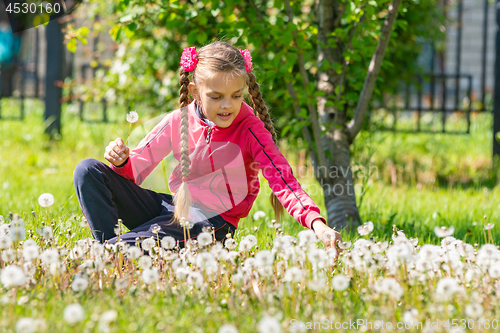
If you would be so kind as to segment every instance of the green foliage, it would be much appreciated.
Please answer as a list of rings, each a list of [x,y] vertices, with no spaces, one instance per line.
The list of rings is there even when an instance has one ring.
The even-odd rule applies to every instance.
[[[316,104],[316,97],[323,95],[316,87],[316,72],[332,68],[338,76],[342,73],[343,65],[339,63],[330,64],[326,59],[318,64],[317,45],[318,28],[312,0],[290,2],[295,20],[289,23],[284,0],[242,1],[224,1],[210,0],[195,2],[166,1],[148,4],[132,0],[103,3],[89,0],[89,17],[100,11],[110,34],[121,45],[111,64],[104,64],[109,70],[96,79],[92,87],[82,85],[78,89],[89,99],[100,98],[110,91],[108,101],[136,109],[138,104],[160,110],[178,108],[178,75],[180,55],[184,47],[191,46],[199,47],[220,39],[229,41],[239,48],[248,48],[252,54],[255,73],[261,85],[262,94],[272,112],[278,131],[297,137],[301,136],[301,126],[285,127],[295,116],[286,82],[293,83],[301,107],[306,107],[307,103]],[[340,27],[330,34],[328,46],[340,49],[349,64],[346,69],[346,87],[342,90],[336,90],[341,96],[328,96],[327,106],[337,106],[347,103],[349,111],[355,106],[366,75],[368,63],[375,49],[381,26],[387,12],[388,0],[372,0],[368,2],[355,0],[339,2],[339,6],[343,11]],[[378,82],[384,84],[384,88],[377,87],[374,98],[379,97],[382,91],[394,90],[401,78],[409,81],[418,69],[416,58],[426,40],[438,40],[443,37],[438,27],[444,22],[435,0],[408,0],[403,3],[390,46]],[[299,53],[303,55],[305,67],[310,84],[304,88],[302,78],[299,72],[298,57]],[[351,42],[348,35],[354,27],[355,31]],[[294,42],[294,32],[298,36]]]

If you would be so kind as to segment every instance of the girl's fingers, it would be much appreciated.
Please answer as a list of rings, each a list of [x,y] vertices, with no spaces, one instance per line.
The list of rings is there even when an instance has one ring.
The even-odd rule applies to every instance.
[[[121,158],[118,153],[113,150],[113,149],[108,146],[107,150],[106,148],[106,153],[112,158],[116,160],[122,159]]]

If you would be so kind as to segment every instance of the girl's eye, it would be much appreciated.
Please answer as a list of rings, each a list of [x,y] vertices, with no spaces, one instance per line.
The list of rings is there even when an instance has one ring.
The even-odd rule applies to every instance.
[[[219,99],[219,97],[212,97],[210,96],[211,99]],[[242,96],[240,95],[236,96],[233,97],[235,98],[239,98]]]

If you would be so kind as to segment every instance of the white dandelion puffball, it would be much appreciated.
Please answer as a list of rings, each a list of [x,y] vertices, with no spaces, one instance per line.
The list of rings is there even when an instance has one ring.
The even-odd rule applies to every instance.
[[[276,318],[269,316],[266,315],[259,321],[258,328],[259,333],[281,333],[282,331],[281,325],[279,321]]]
[[[136,111],[132,111],[128,113],[126,117],[128,123],[134,123],[138,121],[139,117],[138,113]]]
[[[369,221],[358,227],[357,230],[360,235],[363,236],[370,234],[373,231],[374,227],[373,222]]]
[[[231,324],[225,324],[219,328],[218,333],[239,333],[238,329],[233,325]]]
[[[255,220],[260,220],[258,219],[262,218],[266,216],[266,213],[262,211],[258,211],[254,213],[253,218]]]
[[[99,321],[100,320],[101,323],[105,323],[108,324],[116,320],[117,316],[117,311],[113,310],[109,310],[101,314]]]
[[[139,262],[138,262],[141,269],[147,269],[152,267],[152,259],[150,256],[144,255],[139,258]]]
[[[162,247],[167,250],[173,249],[174,248],[176,244],[176,240],[172,237],[170,236],[166,236],[162,238],[161,243]]]
[[[436,295],[438,300],[442,301],[446,301],[450,299],[454,294],[458,292],[460,288],[458,283],[456,279],[451,277],[444,277],[438,281],[436,288]]]
[[[46,329],[46,324],[44,320],[42,319],[36,319],[25,317],[19,319],[16,324],[16,332],[19,333],[32,333],[44,330]]]
[[[13,242],[12,243],[12,239],[9,236],[5,235],[0,235],[0,249],[7,249],[11,247]]]
[[[157,269],[155,268],[148,268],[150,269],[145,269],[142,274],[142,277],[145,284],[150,284],[158,281],[159,277],[159,274]]]
[[[142,242],[142,246],[143,250],[147,251],[149,252],[154,246],[155,248],[156,243],[154,239],[151,238],[147,238]]]
[[[84,309],[83,308],[80,304],[76,303],[67,306],[64,310],[63,317],[65,321],[71,325],[73,325],[83,320],[85,315]]]
[[[444,226],[440,227],[436,227],[435,226],[434,231],[437,237],[443,238],[446,237],[453,235],[454,231],[454,227],[453,226],[447,227]]]
[[[20,286],[25,284],[26,278],[23,270],[21,267],[14,265],[9,265],[1,271],[0,276],[0,280],[5,287],[16,286]]]
[[[142,251],[139,247],[135,246],[132,246],[127,249],[127,255],[130,259],[134,260],[137,259],[142,256]]]
[[[205,232],[203,232],[199,234],[197,238],[198,242],[198,244],[200,247],[204,247],[212,243],[213,242],[213,238],[211,233]]]
[[[54,197],[52,194],[48,193],[44,193],[40,195],[38,199],[38,202],[41,207],[49,207],[54,204]]]
[[[349,284],[350,283],[348,278],[344,275],[342,274],[338,274],[333,277],[331,282],[333,289],[337,290],[338,291],[342,291],[348,288]]]
[[[73,291],[78,292],[83,291],[87,289],[89,283],[87,280],[87,279],[80,277],[76,277],[73,282],[71,286]]]

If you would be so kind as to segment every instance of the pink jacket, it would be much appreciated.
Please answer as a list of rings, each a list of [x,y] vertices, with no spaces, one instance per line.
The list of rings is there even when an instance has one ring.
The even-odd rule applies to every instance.
[[[293,175],[291,167],[274,142],[269,132],[250,106],[243,102],[239,113],[231,125],[225,129],[215,125],[211,128],[197,116],[194,101],[188,105],[189,125],[190,173],[187,182],[193,202],[208,211],[219,215],[237,228],[240,219],[248,215],[260,189],[258,171],[261,169],[271,188],[288,213],[302,225],[310,229],[314,220],[319,218],[326,223],[318,208]],[[128,161],[121,167],[110,166],[115,172],[139,185],[170,152],[180,162],[180,108],[166,115],[130,154]],[[181,183],[180,163],[173,171],[169,180],[169,189],[173,194],[177,191]]]

